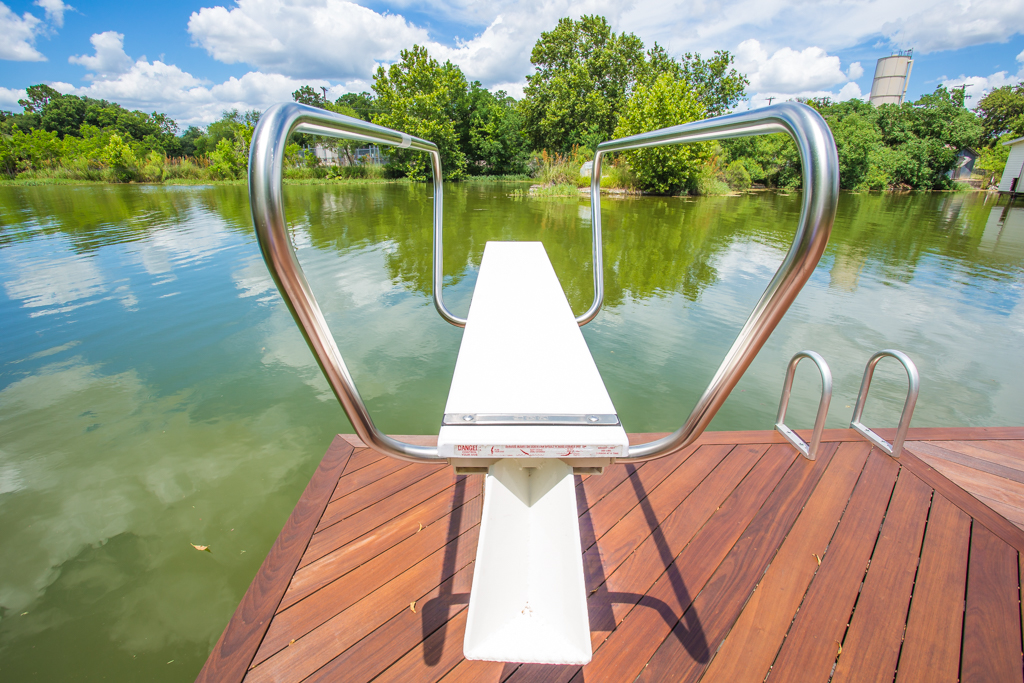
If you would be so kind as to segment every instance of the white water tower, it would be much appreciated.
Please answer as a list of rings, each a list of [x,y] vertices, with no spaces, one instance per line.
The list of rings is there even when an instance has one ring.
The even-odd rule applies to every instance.
[[[890,56],[878,60],[869,99],[870,103],[876,106],[883,104],[902,104],[905,95],[913,63],[912,55],[913,49],[905,51],[900,51]]]

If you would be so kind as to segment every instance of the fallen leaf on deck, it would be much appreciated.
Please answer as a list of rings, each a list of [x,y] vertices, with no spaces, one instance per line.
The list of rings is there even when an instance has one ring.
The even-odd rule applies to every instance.
[[[417,533],[423,529],[423,525],[420,523],[418,528]]]
[[[410,608],[413,613],[416,613],[415,604],[416,606],[416,601],[412,601],[414,602],[410,603]]]
[[[836,642],[840,645],[839,646],[837,654],[837,658],[842,652],[842,644],[838,642],[840,641],[834,641]]]
[[[191,546],[200,551],[212,552],[209,548],[209,546],[192,544],[190,543]]]
[[[821,564],[821,558],[816,554],[812,555],[814,556],[817,562],[817,565],[820,566]]]

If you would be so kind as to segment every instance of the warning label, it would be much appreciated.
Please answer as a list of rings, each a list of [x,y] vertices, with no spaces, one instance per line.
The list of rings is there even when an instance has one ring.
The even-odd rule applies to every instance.
[[[525,457],[552,458],[577,457],[601,457],[614,458],[623,456],[623,447],[614,445],[461,445],[455,445],[455,456],[472,457],[518,458]]]

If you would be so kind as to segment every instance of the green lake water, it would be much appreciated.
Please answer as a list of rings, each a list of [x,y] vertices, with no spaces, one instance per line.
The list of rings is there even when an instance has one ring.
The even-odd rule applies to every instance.
[[[72,186],[0,188],[0,681],[190,681],[196,676],[335,433],[352,431],[267,275],[254,240],[245,187]],[[787,359],[801,349],[818,350],[832,366],[836,386],[827,426],[847,426],[866,359],[879,348],[902,348],[917,362],[923,378],[914,426],[1003,426],[1024,424],[1024,211],[986,194],[844,195],[831,242],[816,272],[710,427],[719,430],[772,428]],[[801,194],[754,193],[732,197],[604,200],[606,308],[583,331],[627,432],[673,431],[689,412],[790,244]],[[462,332],[439,319],[430,300],[430,188],[424,185],[287,186],[285,194],[299,256],[377,424],[390,433],[437,433]],[[576,313],[590,305],[590,207],[585,199],[510,199],[513,184],[462,184],[445,188],[447,304],[460,316],[466,313],[486,240],[542,240]],[[864,420],[870,425],[895,426],[907,385],[898,363],[880,365]],[[799,370],[788,423],[807,428],[814,417],[819,383],[809,363]]]

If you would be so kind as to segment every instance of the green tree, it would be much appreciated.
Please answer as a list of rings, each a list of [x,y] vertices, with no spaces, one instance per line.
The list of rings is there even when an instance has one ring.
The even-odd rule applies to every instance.
[[[708,116],[718,116],[729,112],[741,100],[746,96],[745,89],[749,82],[745,75],[732,68],[735,59],[728,51],[716,50],[713,57],[704,60],[700,54],[686,53],[680,59],[680,75],[698,95],[698,99],[707,112]]]
[[[623,137],[704,118],[706,113],[695,93],[686,82],[677,80],[668,74],[662,74],[651,83],[639,85],[628,101],[614,132],[616,138]],[[636,150],[624,153],[643,190],[664,194],[694,189],[699,172],[710,157],[711,147],[708,142]]]
[[[135,170],[138,165],[138,161],[130,145],[122,139],[120,135],[114,133],[111,137],[104,151],[104,159],[111,169],[116,179],[121,182],[127,182],[135,179],[136,172]]]
[[[998,139],[1005,133],[1011,133],[1013,138],[1024,136],[1024,84],[1019,84],[1015,86],[1005,86],[992,90],[980,100],[974,111],[981,117],[983,129],[983,139],[985,144],[992,146],[996,144]]]
[[[481,87],[479,82],[472,82],[469,94],[469,114],[466,119],[462,145],[467,157],[469,172],[475,174],[520,174],[525,172],[528,156],[527,141],[522,129],[522,121],[517,102],[504,91],[493,93]]]
[[[533,48],[531,60],[536,72],[528,76],[524,99],[521,103],[526,134],[536,149],[564,152],[577,145],[593,148],[597,143],[610,138],[622,110],[637,80],[648,72],[643,43],[634,34],[613,34],[604,16],[586,15],[577,20],[563,17],[552,31],[544,32]]]
[[[292,93],[293,100],[299,103],[324,109],[326,109],[327,100],[320,90],[316,89],[309,85],[304,85]]]
[[[461,179],[465,174],[467,161],[461,146],[457,124],[467,116],[467,82],[459,67],[449,62],[442,64],[429,56],[426,48],[415,44],[412,49],[401,51],[401,60],[388,68],[378,67],[373,86],[379,111],[373,115],[373,122],[435,143],[439,147],[445,179]],[[390,153],[389,169],[419,180],[431,177],[428,155],[418,151],[394,149]]]
[[[357,117],[367,121],[371,121],[372,114],[376,112],[376,107],[372,93],[366,92],[356,93],[347,93],[340,96],[334,103],[338,106],[346,106],[352,109]]]
[[[44,108],[49,102],[64,97],[61,93],[48,85],[42,84],[38,84],[26,88],[27,99],[19,99],[18,104],[24,108],[26,112],[41,114]]]

